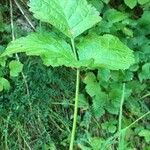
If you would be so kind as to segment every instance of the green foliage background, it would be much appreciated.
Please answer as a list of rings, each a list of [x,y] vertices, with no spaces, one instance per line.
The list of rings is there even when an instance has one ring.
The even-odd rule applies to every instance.
[[[130,48],[134,50],[134,54],[136,61],[128,70],[122,71],[111,71],[107,69],[100,69],[91,71],[87,70],[82,72],[81,76],[82,82],[80,92],[80,100],[79,107],[77,136],[75,141],[76,149],[89,150],[101,150],[103,145],[109,138],[115,134],[118,129],[118,116],[122,91],[122,84],[126,83],[125,94],[125,101],[123,107],[123,121],[122,126],[126,127],[149,110],[150,100],[150,38],[150,0],[87,0],[99,11],[102,21],[93,28],[82,34],[82,38],[89,33],[101,35],[108,33],[115,35]],[[75,76],[75,71],[64,67],[57,68],[47,67],[43,65],[41,59],[36,57],[30,57],[23,54],[19,54],[21,63],[16,62],[15,56],[6,60],[1,58],[0,61],[0,116],[0,149],[20,150],[22,149],[53,150],[57,149],[64,150],[68,149],[70,134],[71,134],[72,122]],[[132,150],[137,149],[150,150],[150,116],[147,116],[126,131],[123,140],[123,150]],[[9,1],[1,1],[0,6],[0,51],[2,52],[11,40],[11,35],[9,9]],[[15,34],[17,38],[23,36],[32,31],[31,27],[27,24],[25,19],[18,10],[17,6],[13,2],[15,30]],[[53,32],[59,32],[51,26],[45,23],[40,23],[29,14],[33,23],[34,23],[38,30]],[[20,72],[22,68],[23,63],[23,71],[27,78],[30,94],[30,98],[26,93],[25,85]],[[109,143],[108,149],[117,149],[117,138],[114,141]],[[19,1],[25,12],[28,11],[27,1]],[[59,33],[60,38],[65,36]]]

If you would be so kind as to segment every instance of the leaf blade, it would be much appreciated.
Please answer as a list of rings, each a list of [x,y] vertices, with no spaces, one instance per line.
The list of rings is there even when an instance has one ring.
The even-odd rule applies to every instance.
[[[10,76],[15,77],[17,77],[18,76],[21,71],[22,73],[23,65],[20,61],[14,60],[13,60],[9,63],[10,75]]]
[[[94,35],[90,35],[88,36],[79,43],[78,43],[77,47],[78,47],[79,60],[82,61],[89,62],[89,61],[93,62],[87,67],[92,68],[98,68],[102,67],[107,68],[112,70],[125,69],[129,68],[130,65],[134,63],[134,57],[131,50],[125,45],[116,37],[108,34],[102,36]]]
[[[74,38],[81,34],[86,30],[90,28],[96,24],[101,20],[101,17],[99,17],[99,12],[97,12],[95,8],[88,4],[86,0],[73,0],[75,1],[69,0],[30,0],[30,5],[29,3],[30,8],[30,12],[31,10],[34,14],[35,18],[39,19],[44,22],[50,23],[51,24],[66,35],[71,38]]]
[[[70,45],[66,43],[66,42],[59,38],[54,35],[46,33],[33,33],[25,37],[23,37],[11,42],[8,46],[5,51],[1,56],[2,57],[13,54],[13,53],[24,52],[28,55],[33,56],[31,55],[40,56],[44,62],[45,65],[57,66],[61,66],[62,65],[72,67],[77,64],[71,49]]]
[[[132,9],[137,5],[137,0],[124,0],[125,4]]]

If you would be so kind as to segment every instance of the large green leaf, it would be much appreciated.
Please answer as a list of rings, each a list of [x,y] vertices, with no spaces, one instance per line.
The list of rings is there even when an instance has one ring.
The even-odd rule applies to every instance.
[[[41,21],[50,23],[62,32],[69,37],[74,38],[82,33],[86,30],[90,28],[101,20],[101,19],[99,16],[99,12],[95,10],[95,8],[88,4],[86,0],[30,0],[30,5],[29,3],[30,9],[34,14],[35,18],[40,19]]]
[[[63,65],[72,67],[73,65],[77,65],[76,61],[73,54],[70,46],[66,42],[59,38],[54,35],[46,33],[33,33],[25,37],[23,37],[14,41],[9,44],[6,50],[2,55],[3,56],[10,55],[14,53],[22,52],[26,52],[27,55],[32,55],[41,56],[41,57],[46,65],[59,66]]]
[[[119,40],[118,38],[108,34],[103,36],[94,35],[86,37],[77,46],[79,50],[78,53],[79,57],[79,61],[76,60],[71,49],[70,45],[66,43],[66,42],[59,38],[54,35],[46,33],[33,33],[25,37],[23,37],[14,41],[9,44],[6,50],[1,56],[1,57],[15,53],[22,52],[26,52],[27,55],[33,55],[40,56],[43,60],[45,65],[49,65],[54,66],[54,67],[63,65],[69,67],[87,67],[90,69],[100,68],[102,67],[114,70],[123,69],[127,69],[134,61],[132,51]]]
[[[94,35],[90,35],[86,37],[78,44],[77,43],[79,57],[80,61],[84,61],[85,62],[91,60],[91,64],[87,67],[92,68],[98,68],[102,67],[114,70],[122,69],[126,69],[129,68],[130,65],[134,63],[134,57],[131,50],[125,45],[116,37],[112,35],[107,34],[102,36]]]

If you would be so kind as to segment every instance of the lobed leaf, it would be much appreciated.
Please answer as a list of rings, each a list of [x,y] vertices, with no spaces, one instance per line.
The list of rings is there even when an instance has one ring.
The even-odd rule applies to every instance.
[[[87,94],[92,98],[92,108],[91,108],[93,113],[95,117],[100,118],[105,112],[104,108],[107,97],[107,96],[102,90],[101,92],[101,88],[99,84],[96,79],[96,76],[91,72],[90,72],[86,74],[86,76],[83,81],[86,85],[85,89],[86,89]]]
[[[102,36],[94,35],[88,36],[83,39],[78,45],[77,43],[79,58],[80,61],[88,62],[91,60],[92,63],[87,67],[91,68],[98,68],[102,67],[114,70],[123,69],[128,69],[130,65],[134,63],[134,57],[132,51],[125,45],[116,37],[112,35],[106,34]]]
[[[50,23],[51,24],[62,32],[66,35],[71,38],[75,38],[86,30],[90,28],[101,20],[101,17],[99,17],[99,13],[95,8],[88,4],[86,0],[30,0],[30,5],[29,3],[30,9],[34,14],[35,18],[39,19],[44,22]]]

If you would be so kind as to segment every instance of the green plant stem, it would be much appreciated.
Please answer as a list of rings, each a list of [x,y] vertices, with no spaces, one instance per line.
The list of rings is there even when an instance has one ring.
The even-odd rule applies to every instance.
[[[79,91],[80,77],[80,69],[77,69],[76,78],[76,85],[75,98],[74,111],[73,120],[73,124],[72,128],[71,137],[70,143],[69,150],[73,150],[74,141],[75,137],[76,128],[77,122],[78,106],[79,95]],[[74,39],[71,39],[72,48],[75,56],[76,60],[78,60],[77,55],[75,48]]]
[[[10,112],[7,118],[6,122],[5,135],[4,134],[5,138],[5,150],[9,150],[8,143],[8,128],[11,115],[12,115],[11,112]]]
[[[125,95],[125,84],[124,82],[123,87],[121,99],[120,107],[119,118],[118,132],[120,133],[120,132],[122,128],[122,116],[123,106]],[[118,138],[118,144],[119,142],[118,146],[120,150],[121,148],[121,144],[122,146],[121,142],[122,143],[121,141],[123,140],[121,134],[120,134]]]
[[[54,102],[53,101],[52,105],[66,105],[64,103]],[[69,103],[68,105],[70,106],[74,106],[74,104]]]
[[[120,133],[121,134],[130,128],[139,121],[145,117],[150,114],[150,111],[147,112],[133,122],[129,125],[126,127],[120,130],[122,131],[115,133],[112,137],[108,138],[108,139],[104,144],[101,150],[104,150],[108,148],[119,135],[120,137]]]
[[[30,25],[34,32],[36,30],[31,20],[26,14],[24,11],[24,10],[21,5],[18,1],[19,0],[14,0],[15,3],[18,8],[24,17],[27,21],[29,25]]]
[[[141,97],[141,99],[143,99],[150,96],[150,93],[147,93],[147,94]]]
[[[71,43],[73,52],[76,60],[78,60],[77,53],[75,47],[75,43],[73,38],[71,38]]]
[[[150,111],[148,111],[148,112],[144,114],[132,123],[120,131],[123,131],[128,129],[140,120],[144,118],[146,116],[150,114]]]

